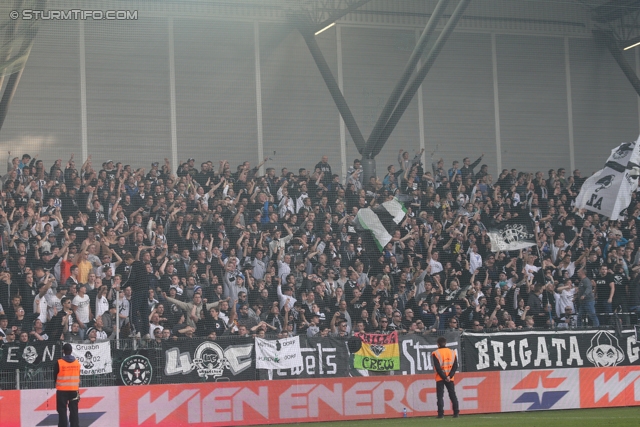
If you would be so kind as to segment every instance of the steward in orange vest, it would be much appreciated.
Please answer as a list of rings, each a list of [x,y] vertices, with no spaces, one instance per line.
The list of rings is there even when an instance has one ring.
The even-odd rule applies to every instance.
[[[79,427],[78,405],[80,398],[79,392],[80,378],[80,371],[81,367],[79,362],[72,354],[72,348],[71,344],[67,343],[63,345],[63,356],[55,366],[54,371],[56,379],[56,391],[57,411],[59,415],[58,427],[66,427],[70,424],[71,427]],[[67,406],[69,409],[69,418],[67,415]]]
[[[454,384],[454,376],[457,369],[457,357],[454,351],[446,347],[446,338],[440,336],[437,341],[438,345],[438,349],[432,352],[432,360],[435,373],[437,397],[438,418],[444,418],[444,388],[447,388],[452,405],[454,418],[459,417],[459,407]]]

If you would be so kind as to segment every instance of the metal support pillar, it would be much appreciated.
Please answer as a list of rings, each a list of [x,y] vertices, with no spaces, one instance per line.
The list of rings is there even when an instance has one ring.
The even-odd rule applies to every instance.
[[[306,29],[300,27],[299,31],[303,37],[316,64],[327,86],[353,140],[359,153],[363,153],[366,144],[362,134],[348,105],[318,45],[313,33]]]
[[[635,70],[631,66],[624,57],[614,37],[608,32],[600,30],[594,30],[593,34],[596,40],[603,43],[607,48],[639,96],[640,96],[640,80],[636,74]]]
[[[10,104],[17,89],[19,81],[21,77],[24,67],[22,67],[18,72],[11,74],[8,81],[1,99],[0,104],[0,130],[2,127],[5,119],[7,115]]]
[[[450,0],[439,0],[432,14],[406,65],[402,75],[394,88],[367,141],[367,146],[364,155],[367,156],[371,154],[372,144],[378,140],[397,104],[424,51],[429,41],[431,36],[437,25]]]
[[[457,24],[471,0],[460,0],[460,2],[449,19],[427,56],[424,63],[414,78],[409,84],[404,94],[392,114],[379,138],[375,141],[371,141],[370,157],[374,157],[379,153],[407,108],[416,92],[418,90],[448,38]]]
[[[10,104],[16,92],[18,85],[36,36],[38,29],[37,22],[29,24],[22,22],[22,25],[28,25],[27,28],[20,29],[16,21],[8,25],[7,30],[7,35],[12,34],[12,38],[16,37],[20,31],[23,35],[23,39],[17,52],[7,55],[14,58],[5,58],[1,65],[5,74],[7,70],[13,69],[5,87],[0,103],[0,130],[6,118]],[[33,9],[43,9],[45,5],[45,0],[36,0],[33,4]],[[15,4],[22,6],[15,9],[22,9],[24,2],[21,1]],[[13,40],[9,39],[9,43]]]
[[[376,170],[376,162],[374,158],[364,157],[361,159],[362,173],[362,181],[363,185],[368,184],[370,177],[377,177]]]

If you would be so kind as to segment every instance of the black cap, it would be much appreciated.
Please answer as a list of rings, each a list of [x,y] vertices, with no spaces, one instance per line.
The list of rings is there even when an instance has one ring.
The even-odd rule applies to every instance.
[[[72,347],[70,343],[65,343],[62,348],[64,354],[66,355],[70,355],[72,352]]]

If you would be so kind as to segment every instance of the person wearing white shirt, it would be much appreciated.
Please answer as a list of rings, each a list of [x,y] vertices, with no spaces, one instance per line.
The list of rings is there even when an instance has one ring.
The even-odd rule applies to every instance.
[[[294,214],[296,213],[294,204],[294,200],[289,196],[286,188],[282,190],[282,195],[279,203],[278,208],[279,217],[283,219],[287,212]],[[278,190],[278,195],[281,194],[280,190]]]
[[[527,263],[524,268],[525,271],[529,279],[533,279],[534,276],[540,269],[541,268],[534,265],[533,264],[536,258],[534,255],[529,255],[527,259]]]
[[[95,313],[96,318],[101,317],[103,313],[107,312],[109,309],[109,299],[107,295],[108,293],[108,289],[107,285],[102,285],[99,290],[95,301],[96,306]]]
[[[87,326],[92,317],[91,314],[90,299],[86,292],[86,285],[82,284],[78,286],[77,293],[72,302],[72,308],[75,314],[75,316],[82,330],[86,331]],[[81,333],[82,338],[84,338],[83,333]]]
[[[476,244],[472,245],[469,251],[470,267],[469,271],[473,275],[475,271],[482,266],[482,257],[477,251],[478,249]]]
[[[263,258],[264,252],[261,248],[256,251],[255,257],[252,262],[253,270],[253,277],[258,280],[264,279],[266,271],[266,264]]]
[[[282,284],[278,284],[277,289],[277,293],[279,300],[279,307],[281,311],[286,303],[292,310],[297,300],[293,295],[293,287],[286,287],[283,292],[282,288]]]
[[[439,252],[434,252],[429,260],[429,264],[431,267],[431,275],[433,275],[437,274],[442,271],[443,271],[443,267],[441,263],[438,260],[439,256]]]
[[[291,272],[290,261],[291,263],[291,256],[288,254],[283,254],[284,250],[284,247],[282,247],[279,252],[277,261],[278,267],[278,276],[283,284],[286,282],[286,278]]]
[[[284,224],[285,229],[288,231],[288,235],[281,238],[281,231],[277,229],[273,231],[272,240],[269,244],[269,253],[271,257],[275,253],[277,253],[280,249],[284,249],[285,245],[293,238],[293,234],[290,228],[288,228],[287,224]]]

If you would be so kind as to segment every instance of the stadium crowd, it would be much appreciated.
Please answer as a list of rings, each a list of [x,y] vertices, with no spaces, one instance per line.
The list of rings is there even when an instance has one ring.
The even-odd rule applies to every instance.
[[[431,167],[423,167],[420,151],[414,157],[400,149],[397,164],[388,166],[384,178],[374,177],[363,183],[360,161],[355,159],[344,183],[333,171],[325,155],[312,169],[258,171],[269,159],[252,168],[248,161],[234,168],[226,161],[196,163],[192,157],[173,170],[168,160],[152,163],[149,170],[109,160],[97,167],[90,157],[81,165],[57,160],[49,169],[35,156],[8,157],[7,172],[2,178],[0,221],[2,252],[0,279],[0,339],[4,342],[51,341],[89,342],[122,336],[160,340],[175,337],[215,337],[231,335],[299,334],[345,336],[357,331],[375,332],[428,333],[449,329],[484,329],[567,328],[608,322],[611,311],[640,311],[640,253],[636,247],[640,205],[634,200],[624,221],[612,221],[572,206],[584,180],[577,169],[569,177],[563,167],[545,174],[503,169],[495,181],[482,159],[455,161],[447,170],[442,159],[432,159]],[[397,196],[408,211],[381,253],[367,243],[368,238],[351,225],[359,209],[373,207]],[[534,222],[537,246],[514,252],[492,252],[487,229],[515,219]]]

